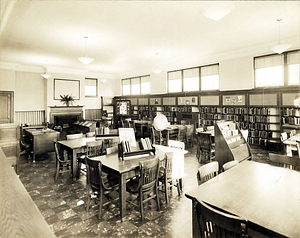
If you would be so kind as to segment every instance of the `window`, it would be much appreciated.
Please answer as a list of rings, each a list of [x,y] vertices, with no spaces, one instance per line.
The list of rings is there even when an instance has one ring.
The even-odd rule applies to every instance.
[[[150,76],[144,76],[142,77],[141,78],[141,94],[150,94]]]
[[[181,92],[182,90],[182,72],[181,70],[179,71],[168,72],[168,86],[169,92]]]
[[[278,55],[274,55],[262,57],[259,57],[254,59],[255,69],[255,86],[258,87],[283,86],[284,84],[284,56],[285,55],[282,54]]]
[[[300,68],[300,51],[295,51],[297,52],[289,52],[287,55],[288,74],[288,85],[299,85],[300,83],[300,72],[299,74]]]
[[[131,94],[133,95],[140,94],[140,79],[139,77],[137,78],[132,78],[131,81]]]
[[[98,80],[94,78],[86,78],[85,81],[85,96],[88,97],[97,97],[98,93]]]
[[[131,95],[146,94],[150,94],[150,76],[148,75],[146,76],[142,76],[126,79],[122,79],[122,85],[123,95]]]
[[[192,68],[194,69],[189,69],[183,70],[183,91],[199,91],[199,68]]]
[[[219,65],[217,64],[215,65],[213,65],[201,67],[201,90],[218,90],[219,88]]]
[[[130,95],[130,79],[123,79],[122,82],[123,95]]]

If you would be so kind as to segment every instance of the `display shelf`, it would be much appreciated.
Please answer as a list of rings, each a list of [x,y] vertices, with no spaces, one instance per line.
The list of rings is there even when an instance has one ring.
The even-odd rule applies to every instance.
[[[213,107],[205,106],[199,108],[198,121],[199,125],[209,126],[213,126],[216,120],[221,120],[221,108],[219,107]]]

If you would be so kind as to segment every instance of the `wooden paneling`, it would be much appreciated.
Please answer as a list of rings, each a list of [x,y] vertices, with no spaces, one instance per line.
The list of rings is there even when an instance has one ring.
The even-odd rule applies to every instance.
[[[283,93],[282,96],[282,106],[289,106],[296,107],[300,107],[300,93]]]
[[[217,95],[213,95],[215,96],[200,96],[200,105],[203,106],[219,106],[220,104],[219,100],[219,96]]]
[[[198,104],[198,96],[191,96],[187,97],[178,97],[178,106],[182,105],[184,106],[188,105],[193,106],[197,106]]]
[[[176,103],[176,97],[163,97],[163,105],[174,105],[175,107]]]
[[[138,104],[141,105],[148,105],[148,98],[139,98],[138,100]]]
[[[250,94],[249,97],[249,106],[276,106],[278,105],[277,94]]]
[[[161,98],[151,98],[149,99],[150,101],[150,105],[154,105],[153,106],[157,105],[161,105],[162,101]]]
[[[100,109],[85,109],[85,120],[89,120],[100,119],[102,116],[102,110]]]
[[[41,124],[45,122],[45,110],[41,110],[37,111],[16,111],[15,113],[16,121],[20,123],[20,124],[37,125],[43,125]]]
[[[0,94],[0,124],[10,123],[14,122],[14,92],[6,91],[1,91]]]
[[[222,98],[223,99],[222,102],[223,106],[234,105],[240,106],[244,106],[246,105],[246,101],[245,100],[246,96],[244,95],[223,95]]]
[[[131,105],[138,105],[137,100],[137,98],[133,98],[129,99],[131,100]]]

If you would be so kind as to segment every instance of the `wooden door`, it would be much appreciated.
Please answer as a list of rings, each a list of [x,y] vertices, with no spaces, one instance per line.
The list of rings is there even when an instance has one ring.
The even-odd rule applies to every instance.
[[[0,124],[9,123],[15,122],[14,121],[14,92],[10,91],[0,91]]]

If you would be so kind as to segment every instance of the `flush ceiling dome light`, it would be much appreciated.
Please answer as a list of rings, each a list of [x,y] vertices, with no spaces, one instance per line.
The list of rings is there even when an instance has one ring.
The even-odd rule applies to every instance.
[[[45,65],[46,69],[46,73],[45,74],[41,74],[42,77],[46,79],[48,79],[51,75],[48,74],[47,69],[47,60],[45,60],[46,62],[46,67]]]
[[[85,43],[85,57],[79,57],[78,60],[82,62],[82,63],[86,65],[92,62],[93,61],[95,60],[92,58],[87,57],[87,41],[88,37],[86,36],[84,36],[86,42]]]
[[[281,23],[282,19],[277,19],[277,20],[279,24],[279,34],[278,45],[273,46],[273,47],[270,49],[276,53],[280,54],[285,51],[292,46],[289,44],[280,44],[280,21]]]
[[[217,21],[221,19],[228,14],[233,10],[235,6],[233,4],[227,3],[222,3],[220,2],[216,3],[212,3],[207,7],[203,9],[203,15],[213,20]]]
[[[108,80],[105,79],[100,79],[101,83],[103,84]]]

